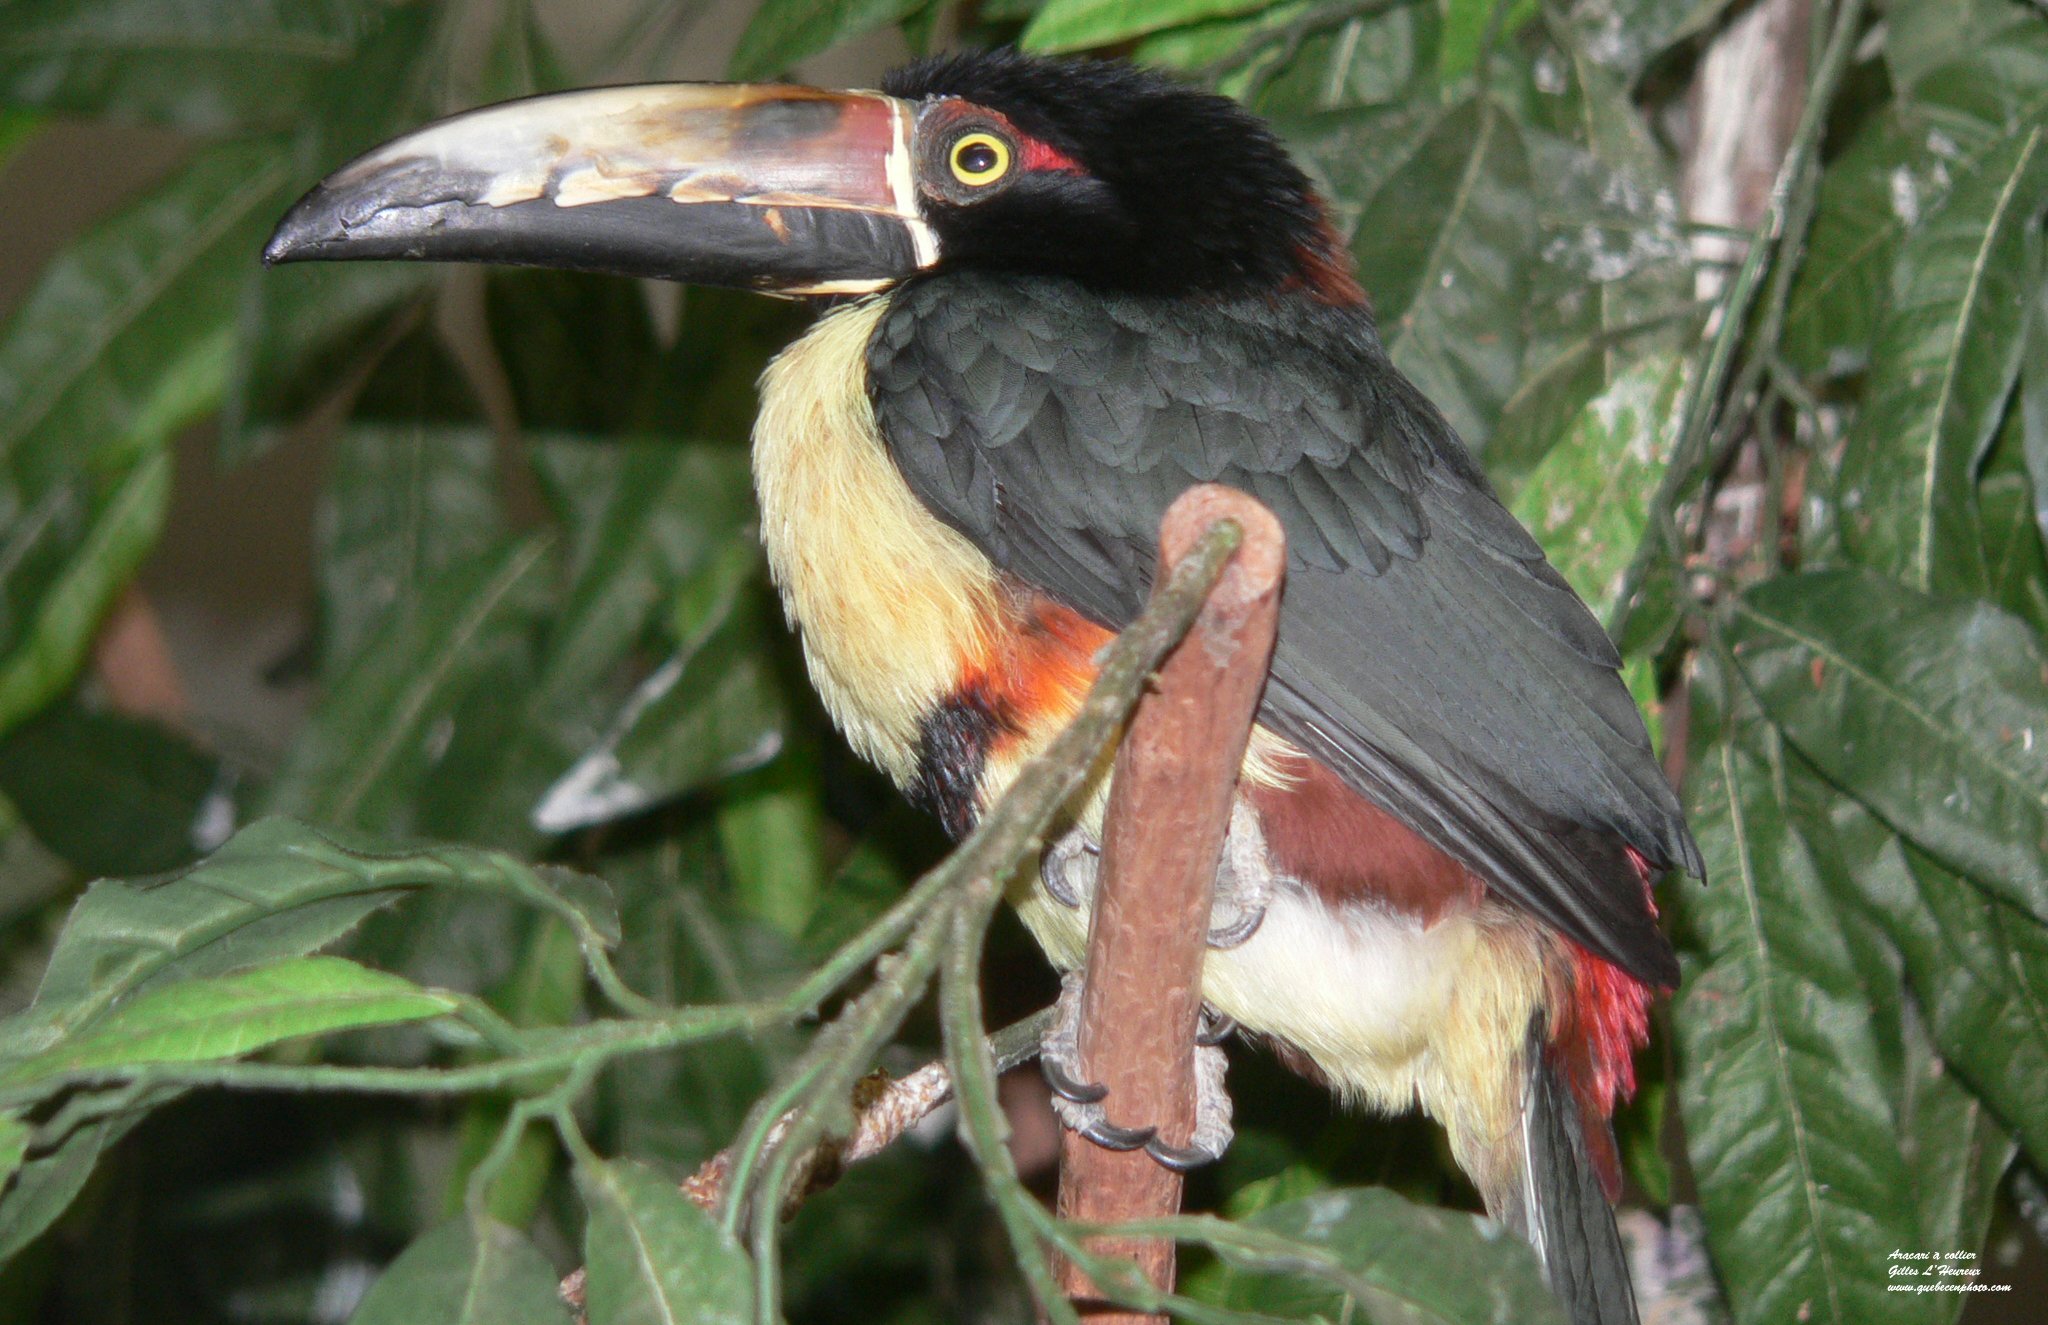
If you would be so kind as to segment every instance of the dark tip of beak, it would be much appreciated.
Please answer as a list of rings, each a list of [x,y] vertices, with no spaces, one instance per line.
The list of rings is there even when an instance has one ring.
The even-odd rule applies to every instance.
[[[316,188],[287,212],[265,244],[261,258],[266,266],[311,259],[318,256],[317,250],[325,244],[339,241],[345,233],[320,194],[324,191]]]

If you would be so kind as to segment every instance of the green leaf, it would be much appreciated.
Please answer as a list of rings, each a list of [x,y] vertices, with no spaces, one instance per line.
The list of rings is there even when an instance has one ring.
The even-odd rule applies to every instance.
[[[1675,444],[1682,416],[1685,361],[1674,354],[1645,360],[1625,372],[1606,392],[1591,401],[1558,444],[1519,487],[1510,509],[1532,531],[1555,566],[1603,620],[1609,613],[1625,573],[1648,526],[1649,510],[1643,495],[1657,491]]]
[[[1027,25],[1019,43],[1025,49],[1043,51],[1071,51],[1106,46],[1157,30],[1246,13],[1260,7],[1259,0],[1048,0]]]
[[[50,1047],[129,995],[185,979],[217,975],[300,955],[336,940],[372,911],[414,890],[431,887],[506,896],[568,920],[582,934],[602,942],[617,941],[617,923],[608,899],[565,871],[543,876],[497,853],[446,847],[399,853],[373,850],[288,820],[270,819],[250,825],[200,864],[170,880],[108,881],[94,885],[75,907],[59,937],[31,1008],[0,1024],[0,1056],[24,1057]]]
[[[2026,624],[1983,602],[1939,602],[1867,571],[1826,571],[1783,577],[1758,586],[1736,600],[1729,629],[1744,678],[1789,740],[1827,776],[1924,849],[1991,892],[2038,917],[2048,917],[2048,664]]]
[[[2048,555],[2039,529],[2033,484],[2025,473],[2010,470],[1985,476],[1979,487],[1978,499],[1985,540],[1984,549],[1988,575],[1987,592],[1990,599],[2031,624],[2038,635],[2048,639]]]
[[[846,39],[901,21],[919,9],[927,0],[765,0],[755,12],[728,65],[728,75],[735,80],[757,79],[785,72],[797,61],[825,50]]]
[[[94,1172],[102,1158],[155,1108],[176,1097],[176,1089],[146,1091],[123,1108],[50,1138],[48,1148],[29,1157],[0,1196],[0,1262],[10,1261],[65,1213]]]
[[[748,464],[743,451],[704,445],[634,442],[593,447],[582,439],[547,442],[534,456],[542,484],[568,526],[568,589],[553,622],[540,691],[552,703],[590,691],[645,634],[688,580],[701,575],[719,579],[709,568],[743,534],[754,513]]]
[[[1911,99],[1919,81],[1930,72],[1970,56],[2031,20],[2025,9],[2011,0],[1898,0],[1886,8],[1883,30],[1885,59],[1896,94]]]
[[[0,1190],[4,1190],[5,1186],[21,1168],[33,1130],[15,1113],[0,1114]]]
[[[2048,246],[2037,228],[2028,233],[2026,285],[2031,292],[2023,335],[2021,380],[2017,407],[2023,464],[2031,489],[2036,523],[2043,537],[2048,539],[2048,278]]]
[[[147,455],[103,490],[86,471],[75,472],[39,494],[31,505],[16,502],[18,492],[0,491],[0,604],[0,733],[4,733],[64,691],[82,667],[102,617],[154,544],[169,508],[172,466],[167,453]]]
[[[555,1271],[537,1249],[516,1231],[492,1220],[476,1226],[460,1219],[439,1226],[416,1239],[380,1276],[350,1318],[350,1325],[567,1325],[569,1314],[557,1296]]]
[[[1885,927],[1899,950],[1935,1044],[1948,1064],[2025,1144],[2037,1165],[2048,1152],[2048,930],[2022,910],[1990,897],[1916,847],[1895,839],[1858,881],[1861,897]]]
[[[2048,31],[2033,23],[1924,76],[1915,101],[1894,103],[1878,111],[1824,173],[1800,271],[1792,286],[1781,344],[1789,360],[1811,374],[1844,375],[1862,368],[1892,289],[1896,260],[1904,236],[1943,208],[1954,191],[1975,180],[1988,158],[2039,122],[2048,109]]]
[[[585,1235],[586,1301],[590,1325],[750,1325],[754,1318],[752,1263],[710,1217],[682,1195],[673,1182],[637,1162],[587,1160],[576,1167],[577,1182],[591,1211]]]
[[[1987,1248],[1989,1227],[2001,1185],[2018,1149],[2012,1136],[1931,1047],[1925,1029],[1914,1022],[1908,1037],[1901,1122],[1901,1149],[1914,1176],[1921,1236],[1926,1247],[1976,1251]],[[1961,1314],[1965,1301],[1953,1300],[1928,1313],[1935,1321],[1950,1322]],[[1940,1299],[1963,1299],[1961,1294],[1936,1294]]]
[[[742,607],[742,599],[759,593],[759,551],[752,542],[736,536],[714,552],[709,566],[683,588],[687,605],[677,629],[685,644],[635,689],[603,738],[554,783],[533,813],[536,824],[546,832],[563,832],[629,816],[711,782],[757,768],[782,749],[786,718],[757,611]]]
[[[219,145],[201,152],[156,189],[74,242],[49,265],[7,325],[0,347],[0,465],[44,476],[55,470],[99,466],[157,447],[216,404],[226,375],[229,339],[242,277],[254,271],[258,245],[293,190],[295,172],[283,142],[260,140]]]
[[[1224,1271],[1201,1280],[1201,1297],[1214,1305],[1256,1313],[1255,1319],[1369,1320],[1407,1325],[1495,1322],[1535,1325],[1564,1319],[1527,1245],[1473,1216],[1415,1205],[1389,1190],[1333,1189],[1268,1207],[1235,1225],[1211,1220],[1175,1221],[1188,1240],[1210,1247],[1227,1263]]]
[[[1438,0],[1444,16],[1439,56],[1440,80],[1447,83],[1471,73],[1477,66],[1490,30],[1495,23],[1497,11],[1506,10],[1498,19],[1497,42],[1506,42],[1534,16],[1537,10],[1536,0]]]
[[[0,788],[42,843],[88,876],[156,873],[188,863],[203,847],[198,838],[200,809],[219,777],[217,763],[159,724],[112,713],[93,713],[67,704],[49,710],[0,741]]]
[[[827,877],[825,838],[826,823],[814,746],[801,743],[771,765],[736,780],[725,789],[718,811],[718,828],[736,899],[743,910],[793,937],[802,933],[823,892]]]
[[[1865,979],[1883,963],[1841,919],[1821,875],[1834,844],[1812,836],[1820,790],[1789,774],[1781,741],[1721,669],[1705,665],[1693,688],[1694,760],[1688,810],[1713,886],[1683,884],[1683,912],[1705,942],[1706,960],[1689,963],[1677,1003],[1680,1102],[1715,1265],[1740,1322],[1900,1320],[1911,1305],[1885,1293],[1888,1253],[1920,1245],[1892,1102],[1894,1065],[1873,1019]]]
[[[523,648],[534,607],[533,596],[549,544],[543,537],[501,544],[435,575],[389,612],[347,670],[334,681],[274,782],[268,812],[306,816],[327,824],[363,824],[390,832],[415,831],[416,794],[456,738],[455,713],[462,702],[492,678],[495,666]]]
[[[1841,472],[1844,540],[1854,557],[1922,589],[1982,592],[1986,581],[1975,505],[1975,475],[1995,433],[2019,367],[2025,312],[2025,233],[2048,199],[2048,155],[2038,125],[1989,156],[1981,170],[1910,236],[1899,253],[1891,300],[1872,352],[1870,388],[1847,441]]]
[[[237,1057],[291,1039],[349,1029],[425,1019],[455,1010],[456,999],[424,990],[402,978],[329,955],[289,959],[229,975],[187,980],[155,989],[118,1006],[81,1033],[0,1072],[0,1086],[13,1088],[48,1079],[146,1063],[192,1062]]]
[[[215,452],[221,466],[232,468],[262,455],[287,435],[292,421],[355,386],[366,359],[387,350],[393,330],[379,323],[402,305],[417,301],[439,281],[439,269],[428,263],[382,262],[378,263],[297,263],[262,271],[247,283],[238,323],[239,332],[222,406]],[[425,401],[408,401],[414,418],[429,412]]]
[[[1361,213],[1353,245],[1361,279],[1380,311],[1382,335],[1394,362],[1434,401],[1473,449],[1482,449],[1516,383],[1523,347],[1521,318],[1537,253],[1529,218],[1533,202],[1526,157],[1516,125],[1488,102],[1473,102],[1452,111],[1368,200]]]
[[[322,674],[338,676],[389,614],[416,612],[420,588],[454,565],[484,553],[503,535],[505,522],[497,500],[496,441],[484,427],[458,427],[354,425],[338,437],[317,514],[318,573],[321,583]]]
[[[166,442],[219,401],[230,355],[233,307],[240,274],[252,269],[257,240],[283,200],[288,166],[280,143],[234,143],[203,151],[161,186],[70,245],[51,263],[0,334],[0,732],[13,725],[69,686],[100,616],[155,540],[171,490]]]
[[[153,121],[200,133],[291,126],[294,113],[323,73],[346,60],[385,7],[370,0],[210,0],[202,5],[172,0],[41,0],[0,10],[0,99],[72,113]]]

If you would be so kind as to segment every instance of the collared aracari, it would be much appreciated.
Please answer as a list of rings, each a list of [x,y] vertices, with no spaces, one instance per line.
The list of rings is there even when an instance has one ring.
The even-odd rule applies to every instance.
[[[1679,974],[1648,891],[1655,873],[1701,862],[1600,626],[1510,514],[1440,413],[1391,363],[1325,208],[1268,128],[1233,103],[1124,65],[989,53],[924,60],[867,93],[780,86],[658,85],[543,96],[458,115],[397,140],[336,171],[283,218],[267,260],[404,258],[546,265],[826,297],[832,305],[763,375],[753,457],[768,559],[818,690],[852,745],[959,835],[1071,714],[1091,678],[1096,651],[1146,600],[1162,512],[1189,484],[1217,480],[1256,495],[1282,520],[1290,551],[1278,640],[1218,877],[1222,911],[1203,981],[1207,1003],[1349,1100],[1390,1112],[1418,1103],[1439,1121],[1490,1212],[1530,1239],[1576,1322],[1632,1321],[1635,1309],[1610,1207],[1620,1176],[1608,1115],[1632,1084],[1649,994]],[[1103,791],[1098,785],[1014,901],[1057,966],[1080,964]],[[1105,1141],[1145,1139],[1071,1107]]]

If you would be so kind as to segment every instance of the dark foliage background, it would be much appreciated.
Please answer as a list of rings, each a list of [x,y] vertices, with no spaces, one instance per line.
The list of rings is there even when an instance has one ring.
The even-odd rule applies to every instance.
[[[76,119],[163,129],[156,181],[57,250],[0,328],[0,991],[0,1320],[562,1322],[554,1280],[587,1260],[593,1321],[1025,1319],[1016,1247],[1053,1235],[1000,1165],[931,1127],[810,1201],[779,1237],[698,1213],[672,1184],[741,1133],[755,1099],[815,1064],[820,965],[863,986],[857,936],[943,848],[830,734],[805,686],[754,549],[745,447],[755,374],[804,316],[763,300],[584,277],[379,266],[258,270],[259,241],[298,192],[355,151],[445,111],[536,90],[660,75],[687,45],[701,6],[629,3],[603,41],[563,44],[524,0],[48,0],[0,7],[0,164]],[[2041,221],[2048,199],[2048,14],[2018,0],[1816,0],[1800,6],[1809,94],[1753,236],[1696,225],[1679,201],[1703,56],[1750,7],[1713,0],[768,0],[747,18],[729,73],[769,77],[853,37],[1115,50],[1220,88],[1271,116],[1329,191],[1397,362],[1440,403],[1629,654],[1629,676],[1683,778],[1712,881],[1663,888],[1687,968],[1621,1123],[1645,1293],[1682,1321],[1950,1322],[1963,1296],[1887,1292],[1893,1251],[1968,1252],[1998,1281],[2048,1224],[2048,579],[2048,302]],[[1473,1205],[1421,1122],[1361,1123],[1249,1052],[1238,1056],[1239,1142],[1194,1195],[1229,1221],[1190,1226],[1189,1320],[1540,1321],[1548,1312],[1527,1254],[1433,1204]],[[302,716],[257,730],[209,719],[154,648],[147,584],[182,464],[261,503],[265,468],[296,447],[321,453],[309,634],[276,656],[270,681],[313,700]],[[1023,938],[999,920],[984,981],[991,1025],[1031,1011],[1051,986]],[[937,1052],[936,1016],[920,1004],[877,1056],[900,1071]],[[1027,1081],[1007,1096],[1022,1136],[1036,1116]]]

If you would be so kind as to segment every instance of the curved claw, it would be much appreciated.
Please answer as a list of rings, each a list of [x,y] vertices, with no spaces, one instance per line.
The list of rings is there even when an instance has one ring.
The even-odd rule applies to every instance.
[[[1210,948],[1225,949],[1237,947],[1249,940],[1259,929],[1266,914],[1266,908],[1261,906],[1245,913],[1227,925],[1209,930],[1206,941]]]
[[[1130,1128],[1115,1125],[1104,1119],[1088,1123],[1079,1129],[1080,1133],[1090,1141],[1107,1149],[1118,1151],[1128,1151],[1149,1146],[1156,1138],[1157,1128],[1149,1126]]]
[[[1155,1136],[1144,1144],[1145,1152],[1162,1166],[1177,1173],[1187,1173],[1215,1161],[1219,1155],[1196,1145],[1182,1147],[1169,1144]]]
[[[1063,906],[1071,910],[1079,910],[1083,905],[1084,899],[1068,878],[1067,867],[1075,857],[1082,855],[1099,856],[1099,848],[1083,839],[1076,848],[1058,844],[1043,857],[1040,868],[1041,881],[1047,893]]]
[[[1239,1027],[1236,1019],[1217,1011],[1205,1009],[1195,1037],[1195,1043],[1200,1046],[1211,1047],[1224,1043]]]
[[[1062,1098],[1077,1104],[1098,1103],[1108,1096],[1108,1088],[1105,1084],[1079,1081],[1072,1076],[1049,1054],[1042,1053],[1040,1057],[1041,1071],[1050,1089]]]

